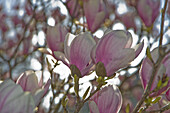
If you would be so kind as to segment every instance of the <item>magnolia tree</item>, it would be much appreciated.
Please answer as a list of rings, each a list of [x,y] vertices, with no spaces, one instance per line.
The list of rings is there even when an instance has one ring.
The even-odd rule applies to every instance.
[[[0,3],[0,90],[0,113],[91,113],[170,113],[170,43],[170,32],[169,28],[170,24],[170,0],[1,0]]]

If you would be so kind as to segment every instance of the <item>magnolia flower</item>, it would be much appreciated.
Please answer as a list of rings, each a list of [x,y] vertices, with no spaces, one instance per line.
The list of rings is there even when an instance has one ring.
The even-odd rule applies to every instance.
[[[67,0],[66,3],[67,7],[69,12],[72,17],[77,17],[79,13],[80,9],[80,5],[78,0]]]
[[[128,30],[130,28],[134,28],[135,32],[137,29],[137,27],[135,23],[135,16],[136,16],[135,12],[128,12],[122,15],[118,15],[118,17],[121,21],[126,27]]]
[[[159,14],[160,10],[159,8],[160,6],[160,0],[139,0],[137,6],[137,8],[139,15],[143,21],[146,26],[149,27],[152,25]]]
[[[93,65],[91,61],[91,59],[90,54],[92,49],[95,45],[96,44],[94,40],[91,35],[87,32],[84,32],[75,37],[74,35],[70,34],[67,35],[66,38],[64,46],[64,54],[60,52],[55,52],[55,57],[58,59],[62,60],[63,62],[64,63],[72,69],[70,70],[74,73],[72,74],[77,74],[79,77],[88,74],[88,73]]]
[[[9,79],[4,81],[0,84],[0,113],[34,113],[33,111],[35,107],[35,105],[34,100],[30,92],[24,92],[20,85],[15,84],[12,80]]]
[[[23,73],[22,73],[18,79],[16,83],[20,85],[24,91],[28,91],[32,94],[34,98],[35,104],[37,106],[41,100],[41,98],[47,93],[51,80],[50,82],[50,78],[44,86],[43,87],[42,81],[41,79],[39,83],[38,80],[38,79],[36,75],[33,71],[27,71]]]
[[[143,47],[144,43],[142,43],[138,45],[134,48],[130,48],[132,44],[132,37],[130,33],[126,31],[116,30],[114,31],[110,31],[106,33],[105,34],[94,49],[93,49],[91,57],[92,57],[93,61],[95,64],[99,64],[102,66],[103,63],[104,65],[106,75],[102,75],[105,76],[110,76],[114,74],[115,72],[121,68],[128,66],[130,62],[134,60],[139,54],[141,51]]]
[[[107,12],[105,8],[106,8],[104,2],[103,4],[103,0],[84,0],[83,5],[85,6],[83,6],[85,14],[87,21],[88,27],[91,32],[95,32],[100,26],[104,21],[107,15]]]
[[[122,98],[121,94],[119,90],[116,86],[112,86],[110,85],[106,87],[104,87],[104,88],[100,90],[92,96],[89,102],[89,106],[90,110],[91,113],[118,113],[121,107],[122,103]]]
[[[157,86],[159,81],[161,80],[164,83],[166,79],[166,77],[169,77],[170,78],[170,53],[168,53],[163,59],[158,67],[158,69],[157,69],[155,74],[156,74],[153,79],[154,79],[152,85],[150,89],[150,91],[154,90]],[[144,88],[145,89],[149,81],[152,74],[153,68],[153,64],[149,58],[147,57],[143,60],[142,65],[140,71],[140,76],[142,83],[142,84]],[[159,55],[158,48],[155,48],[151,53],[152,58],[155,64],[158,59]],[[170,80],[168,81],[168,85],[162,88],[158,91],[151,94],[150,96],[155,96],[159,95],[169,87],[170,87]],[[166,52],[170,50],[170,45],[167,45],[166,48]]]
[[[51,52],[58,51],[64,52],[64,43],[65,37],[68,32],[65,27],[60,24],[58,24],[54,27],[48,27],[47,34],[47,43],[48,47],[53,51]]]

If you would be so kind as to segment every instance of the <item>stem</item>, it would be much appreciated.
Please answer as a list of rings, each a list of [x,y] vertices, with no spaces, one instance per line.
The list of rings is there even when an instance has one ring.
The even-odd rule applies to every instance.
[[[161,30],[160,37],[159,46],[162,46],[163,35],[164,27],[164,21],[165,13],[168,1],[169,0],[165,0],[164,8],[162,10],[162,15],[161,26]]]

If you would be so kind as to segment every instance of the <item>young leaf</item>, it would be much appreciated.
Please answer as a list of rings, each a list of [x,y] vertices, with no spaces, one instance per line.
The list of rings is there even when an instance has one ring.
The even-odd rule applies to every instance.
[[[83,101],[85,99],[90,89],[90,85],[85,92],[83,96]]]

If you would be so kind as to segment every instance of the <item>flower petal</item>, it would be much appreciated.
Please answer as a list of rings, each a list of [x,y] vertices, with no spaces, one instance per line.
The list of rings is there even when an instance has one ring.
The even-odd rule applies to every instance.
[[[90,101],[93,101],[97,104],[95,105],[92,103],[92,105],[94,106],[90,107],[90,111],[94,111],[95,107],[96,109],[96,105],[97,105],[98,108],[100,113],[118,113],[121,107],[122,103],[122,98],[121,94],[119,90],[116,86],[112,86],[111,85],[107,86],[100,90],[91,97]]]
[[[48,27],[47,32],[47,43],[49,47],[52,51],[59,51],[64,52],[64,43],[65,37],[68,32],[65,27],[60,24],[58,24],[54,27]]]
[[[112,75],[118,70],[121,68],[123,68],[129,65],[131,61],[133,61],[135,57],[135,53],[134,49],[128,48],[124,49],[122,49],[122,50],[118,52],[120,53],[115,53],[114,56],[113,55],[111,59],[110,57],[110,61],[106,66],[106,70],[107,68],[106,73],[107,71],[107,76],[111,76]]]
[[[170,87],[166,93],[166,95],[165,95],[168,100],[170,101]]]
[[[38,79],[36,75],[33,71],[27,71],[22,74],[21,75],[17,81],[16,83],[20,85],[23,89],[25,91],[31,91],[29,92],[34,93],[36,89],[37,90],[39,88],[40,88],[38,84]]]
[[[90,56],[91,51],[94,45],[96,44],[94,40],[91,35],[87,32],[83,33],[79,35],[75,38],[71,44],[70,51],[70,64],[72,64],[76,65],[79,69],[81,71],[88,66],[91,59]]]
[[[33,110],[35,107],[33,98],[30,93],[26,92],[25,94],[22,89],[19,85],[16,85],[12,80],[8,79],[9,80],[6,80],[2,83],[0,85],[0,112],[4,113],[8,113],[12,111],[14,113],[33,113]]]
[[[70,59],[70,46],[73,40],[76,36],[70,33],[69,32],[66,36],[64,43],[64,51],[65,55],[68,60]]]
[[[141,52],[144,46],[144,41],[141,41],[143,42],[139,44],[132,48],[136,49],[135,50],[135,55],[136,53],[135,58],[141,53]]]

